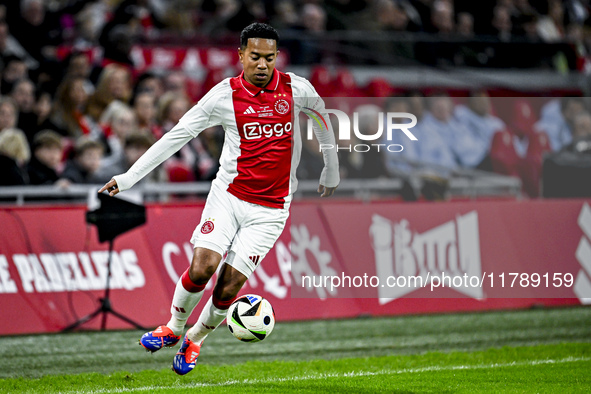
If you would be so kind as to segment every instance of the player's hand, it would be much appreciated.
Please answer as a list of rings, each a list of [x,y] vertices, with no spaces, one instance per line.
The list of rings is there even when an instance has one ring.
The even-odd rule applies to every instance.
[[[118,185],[114,179],[112,179],[107,183],[100,189],[99,189],[98,193],[101,193],[105,191],[108,191],[110,196],[114,196],[119,193]]]
[[[322,193],[321,196],[322,197],[329,197],[333,195],[337,187],[325,187],[324,185],[320,184],[317,190],[319,192],[317,193]]]

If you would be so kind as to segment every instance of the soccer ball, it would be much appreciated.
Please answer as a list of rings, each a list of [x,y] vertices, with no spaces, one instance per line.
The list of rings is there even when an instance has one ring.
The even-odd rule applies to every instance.
[[[227,324],[230,331],[237,339],[246,342],[257,342],[262,340],[269,336],[274,327],[275,321],[274,311],[269,301],[258,295],[249,294],[240,297],[233,302],[227,312]]]

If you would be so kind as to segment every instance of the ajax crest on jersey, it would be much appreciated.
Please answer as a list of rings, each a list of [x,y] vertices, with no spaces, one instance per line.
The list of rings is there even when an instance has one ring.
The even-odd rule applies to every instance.
[[[249,294],[240,297],[233,302],[227,312],[227,322],[230,332],[238,339],[245,342],[257,342],[263,340],[272,332],[275,322],[275,318],[274,311],[269,301],[258,295]]]

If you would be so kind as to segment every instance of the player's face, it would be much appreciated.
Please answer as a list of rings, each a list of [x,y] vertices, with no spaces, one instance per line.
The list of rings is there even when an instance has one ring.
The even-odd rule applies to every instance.
[[[277,54],[277,44],[275,40],[269,39],[251,38],[247,40],[247,45],[244,49],[240,48],[238,52],[244,71],[244,78],[250,83],[258,87],[263,87],[268,84],[272,76],[275,65]]]

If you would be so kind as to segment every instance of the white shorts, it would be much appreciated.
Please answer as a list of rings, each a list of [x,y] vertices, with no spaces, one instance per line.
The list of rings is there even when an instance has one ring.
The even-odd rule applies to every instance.
[[[194,247],[203,247],[217,252],[224,256],[227,250],[228,254],[225,262],[236,269],[248,278],[265,257],[283,231],[286,222],[289,215],[289,208],[282,209],[266,207],[241,200],[228,192],[225,187],[214,180],[199,224],[192,235],[191,242]]]

